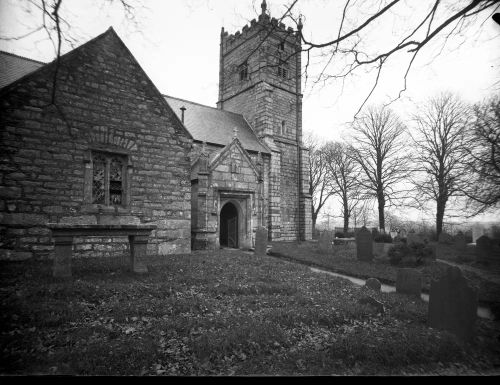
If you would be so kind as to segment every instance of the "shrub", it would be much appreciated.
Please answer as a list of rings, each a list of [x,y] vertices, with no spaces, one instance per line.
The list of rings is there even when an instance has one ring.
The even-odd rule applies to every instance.
[[[392,243],[392,239],[390,235],[391,234],[378,234],[378,235],[373,238],[375,239],[373,239],[375,243]]]
[[[409,247],[404,243],[398,243],[391,247],[387,254],[388,258],[389,256],[389,261],[391,265],[399,265],[404,256],[409,255],[410,251]]]
[[[388,253],[389,261],[391,265],[419,266],[427,263],[434,258],[434,253],[432,247],[426,244],[422,243],[413,243],[409,245],[405,243],[399,243],[390,248]]]

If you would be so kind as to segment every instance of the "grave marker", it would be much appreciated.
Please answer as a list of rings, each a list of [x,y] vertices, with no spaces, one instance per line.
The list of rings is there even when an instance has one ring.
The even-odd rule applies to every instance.
[[[262,256],[266,255],[267,249],[267,243],[268,233],[266,228],[262,226],[259,226],[256,231],[255,246],[255,255]]]
[[[422,283],[422,276],[421,272],[415,269],[409,268],[403,268],[398,270],[397,274],[396,285],[396,292],[406,294],[416,295],[420,298]]]
[[[428,313],[428,325],[434,328],[447,330],[455,334],[462,339],[466,341],[472,340],[475,330],[475,323],[477,315],[477,291],[470,286],[459,268],[451,265],[439,280],[432,281],[429,300]]]
[[[357,259],[364,261],[371,261],[373,258],[373,240],[371,232],[367,228],[363,226],[356,235],[356,239]]]

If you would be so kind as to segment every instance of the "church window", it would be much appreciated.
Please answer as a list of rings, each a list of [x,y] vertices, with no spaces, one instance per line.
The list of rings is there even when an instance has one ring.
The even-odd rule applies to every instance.
[[[240,81],[247,80],[248,78],[248,66],[247,61],[240,66],[239,71]]]
[[[283,120],[281,123],[281,134],[284,135],[285,135],[286,131],[286,122]]]
[[[283,51],[285,50],[285,44],[284,42],[280,42],[278,45],[278,50]]]
[[[120,206],[124,204],[125,184],[125,177],[126,161],[125,156],[115,154],[100,152],[92,152],[92,197],[91,202],[94,204],[99,204],[115,206]]]
[[[282,60],[279,61],[278,70],[278,77],[280,77],[284,79],[287,79],[288,77],[288,63]]]

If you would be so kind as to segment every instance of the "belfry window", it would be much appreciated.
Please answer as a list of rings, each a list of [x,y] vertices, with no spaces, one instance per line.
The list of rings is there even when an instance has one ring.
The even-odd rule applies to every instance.
[[[278,67],[278,77],[280,77],[284,79],[287,79],[288,77],[288,63],[280,59]]]
[[[239,71],[240,81],[247,80],[248,78],[248,66],[247,62],[245,62],[239,67]]]
[[[92,152],[92,198],[91,202],[94,204],[99,204],[116,206],[120,206],[124,204],[125,183],[126,157],[122,155],[112,154],[97,152]]]
[[[280,42],[278,45],[278,50],[280,51],[284,51],[285,49],[285,44],[284,42]]]

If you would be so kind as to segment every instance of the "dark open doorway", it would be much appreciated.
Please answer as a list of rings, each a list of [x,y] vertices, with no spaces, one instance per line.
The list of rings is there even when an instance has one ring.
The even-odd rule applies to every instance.
[[[223,207],[220,213],[220,246],[225,247],[238,248],[238,213],[236,208],[234,204],[227,202]]]

